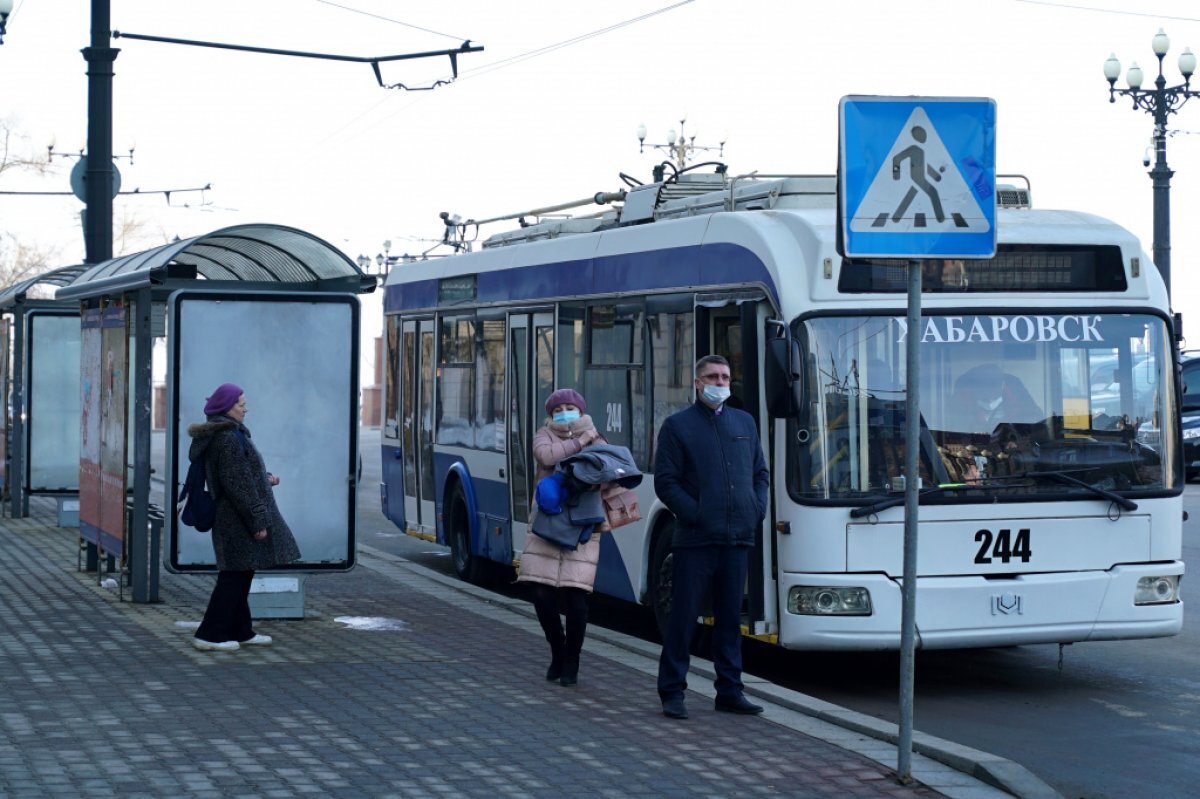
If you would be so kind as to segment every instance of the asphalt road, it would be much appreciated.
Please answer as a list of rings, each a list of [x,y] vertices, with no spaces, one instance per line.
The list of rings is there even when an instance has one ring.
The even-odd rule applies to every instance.
[[[1114,799],[1135,796],[1192,797],[1200,788],[1200,620],[1194,612],[1185,614],[1184,633],[1173,638],[1078,644],[1062,648],[1050,645],[917,653],[914,717],[917,730],[1017,761],[1072,799]],[[896,654],[841,654],[790,652],[748,641],[746,671],[793,689],[878,718],[897,721],[899,660]],[[363,476],[360,484],[358,541],[450,573],[448,549],[405,536],[379,513],[378,431],[363,431]],[[592,622],[651,639],[656,635],[652,616],[643,609],[597,598],[593,601]],[[1190,485],[1184,501],[1191,518],[1184,526],[1184,561],[1200,564],[1200,485]],[[1200,588],[1194,578],[1181,583],[1184,601],[1200,608]]]

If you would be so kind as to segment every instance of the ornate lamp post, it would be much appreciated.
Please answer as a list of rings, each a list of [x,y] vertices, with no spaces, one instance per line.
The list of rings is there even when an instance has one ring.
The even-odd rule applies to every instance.
[[[690,137],[686,136],[684,129],[686,118],[680,120],[678,139],[676,139],[676,131],[672,129],[668,130],[667,135],[668,142],[664,144],[648,144],[654,149],[660,149],[666,151],[675,162],[677,168],[681,171],[686,167],[689,159],[698,151],[717,151],[720,158],[723,154],[723,147],[727,140],[723,140],[716,146],[704,146],[695,144],[696,133]],[[639,152],[645,152],[647,129],[643,124],[637,128],[637,135],[639,142]]]
[[[1175,112],[1193,97],[1200,96],[1200,92],[1190,89],[1190,78],[1194,74],[1197,62],[1196,56],[1187,47],[1178,59],[1178,68],[1184,79],[1181,85],[1167,87],[1163,71],[1163,61],[1169,49],[1169,38],[1161,28],[1152,40],[1152,49],[1158,61],[1158,75],[1152,89],[1142,89],[1143,71],[1134,61],[1126,73],[1127,89],[1115,89],[1115,83],[1121,71],[1121,65],[1114,53],[1104,62],[1104,75],[1110,85],[1110,102],[1115,102],[1117,94],[1131,98],[1134,110],[1141,109],[1151,114],[1154,119],[1152,145],[1155,151],[1154,167],[1150,172],[1153,186],[1153,257],[1170,294],[1170,217],[1169,202],[1170,180],[1174,173],[1168,166],[1166,156],[1167,122],[1169,115]],[[1145,165],[1149,166],[1148,154]]]
[[[3,44],[3,37],[6,32],[6,22],[8,17],[12,11],[14,6],[14,0],[0,0],[0,44]]]

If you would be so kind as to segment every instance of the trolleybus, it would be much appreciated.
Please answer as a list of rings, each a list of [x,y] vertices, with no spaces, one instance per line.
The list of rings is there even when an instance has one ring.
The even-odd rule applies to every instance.
[[[1163,280],[1133,235],[1117,224],[1086,213],[1031,208],[1027,185],[998,190],[998,253],[987,261],[925,261],[921,329],[905,327],[906,263],[837,256],[833,177],[712,175],[691,171],[595,198],[604,208],[566,219],[529,211],[516,229],[491,235],[477,250],[403,265],[390,273],[385,290],[386,365],[381,497],[384,514],[407,533],[449,546],[459,576],[480,581],[493,565],[517,565],[529,531],[532,435],[544,420],[544,400],[558,385],[579,388],[597,427],[610,442],[628,446],[647,476],[654,472],[656,436],[666,417],[694,402],[693,363],[707,353],[724,355],[733,368],[732,402],[754,416],[771,470],[770,507],[753,550],[743,609],[744,633],[791,649],[884,650],[900,647],[905,446],[921,449],[916,621],[920,648],[974,647],[1168,636],[1181,630],[1182,473],[1176,333]],[[672,517],[647,478],[638,489],[642,519],[603,536],[596,591],[653,607],[661,619],[669,602]],[[905,339],[920,335],[920,438],[905,441]]]

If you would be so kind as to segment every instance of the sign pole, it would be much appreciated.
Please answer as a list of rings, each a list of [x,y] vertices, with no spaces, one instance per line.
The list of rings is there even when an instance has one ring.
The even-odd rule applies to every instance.
[[[837,220],[837,251],[844,258],[842,269],[863,268],[854,259],[905,259],[908,263],[906,356],[906,397],[903,560],[900,650],[898,777],[902,784],[911,784],[916,628],[916,612],[921,433],[919,354],[923,263],[944,264],[944,259],[991,259],[996,253],[995,101],[985,98],[844,96],[839,104],[839,152]]]
[[[902,594],[900,691],[898,761],[898,774],[901,784],[912,784],[912,751],[915,663],[915,636],[916,570],[920,479],[919,473],[920,438],[919,355],[922,279],[922,260],[910,260],[908,269],[906,359],[905,503]]]

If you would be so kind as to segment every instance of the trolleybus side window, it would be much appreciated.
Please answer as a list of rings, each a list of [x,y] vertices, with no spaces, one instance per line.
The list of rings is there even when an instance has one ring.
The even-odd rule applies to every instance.
[[[602,303],[589,305],[586,330],[588,362],[584,372],[583,389],[588,402],[588,409],[598,430],[611,443],[628,447],[640,468],[647,469],[646,392],[644,371],[641,365],[644,360],[644,309],[641,301],[625,301],[618,303]]]
[[[477,448],[500,451],[504,451],[505,319],[501,317],[496,319],[479,319],[477,325],[478,345],[476,363],[476,404],[474,422],[474,441]]]
[[[417,334],[415,322],[410,321],[404,324],[403,339],[403,349],[401,355],[401,368],[402,372],[401,389],[403,393],[402,412],[402,423],[403,427],[402,448],[404,455],[404,486],[406,495],[415,498],[417,494],[416,463],[418,445],[415,435],[418,420],[416,410],[416,392]]]
[[[670,415],[689,406],[693,401],[694,340],[695,330],[692,295],[674,295],[667,297],[649,298],[647,302],[647,324],[649,344],[652,399],[652,428],[650,432],[650,468],[653,469],[653,449],[662,425]]]
[[[436,427],[436,443],[469,447],[475,446],[472,419],[474,404],[474,343],[475,319],[465,316],[442,316],[440,325],[439,372],[437,383],[437,401],[438,421]]]
[[[399,347],[400,321],[398,316],[389,316],[386,321],[386,330],[387,340],[384,352],[385,394],[382,414],[383,422],[383,438],[396,439],[400,436],[399,421],[400,417],[399,376],[399,362],[400,354]]]
[[[582,385],[583,371],[585,306],[581,303],[564,303],[559,306],[558,319],[557,384],[561,387],[578,387]]]

